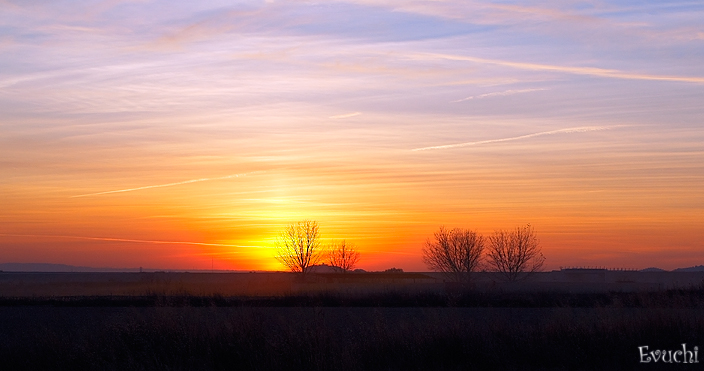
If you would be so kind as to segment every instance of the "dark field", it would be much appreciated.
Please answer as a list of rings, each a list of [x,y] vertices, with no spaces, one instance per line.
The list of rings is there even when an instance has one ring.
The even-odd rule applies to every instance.
[[[0,299],[0,361],[6,370],[79,369],[112,370],[451,370],[491,369],[503,370],[550,369],[558,370],[701,369],[703,364],[640,364],[639,346],[648,345],[650,349],[681,349],[684,342],[690,351],[704,344],[704,291],[701,287],[639,292],[557,292],[486,290],[417,291],[406,289],[349,293],[329,292],[292,292],[266,296],[234,296],[215,293],[200,295],[167,291],[127,295],[30,295],[4,294]],[[49,279],[18,282],[16,277],[0,282],[0,289],[39,287],[49,290]],[[74,290],[63,281],[58,284],[68,291]],[[86,283],[75,283],[85,289]]]

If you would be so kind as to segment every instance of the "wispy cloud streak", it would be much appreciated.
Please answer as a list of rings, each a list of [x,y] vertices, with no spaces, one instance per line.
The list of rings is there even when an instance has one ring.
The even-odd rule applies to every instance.
[[[342,119],[349,118],[361,115],[363,113],[359,112],[353,112],[355,113],[342,114],[340,115],[330,116],[329,119]]]
[[[456,103],[476,99],[480,99],[498,96],[505,96],[530,92],[547,90],[542,88],[537,88],[535,89],[508,90],[500,92],[495,92],[483,94],[475,96],[472,96],[449,102],[452,103]]]
[[[520,69],[529,70],[549,71],[567,73],[581,75],[586,75],[622,79],[661,81],[682,82],[704,84],[704,77],[676,76],[631,73],[618,70],[592,67],[572,67],[531,63],[517,62],[489,59],[466,56],[443,54],[426,53],[428,54],[418,54],[417,57],[424,58],[442,59],[458,61],[465,61],[477,63],[497,65]]]
[[[183,241],[167,241],[151,240],[131,239],[117,238],[95,237],[60,235],[26,234],[0,234],[0,236],[13,237],[51,238],[71,239],[86,240],[101,241],[124,242],[140,243],[161,244],[169,244],[190,245],[207,246],[230,247],[255,247],[253,246],[245,246],[229,244],[210,243],[206,243]]]
[[[541,136],[568,133],[579,133],[612,129],[619,126],[589,126],[587,127],[580,127],[561,129],[550,131],[529,134],[520,136],[505,138],[488,140],[469,142],[444,145],[418,148],[412,149],[412,151],[420,151],[455,148],[503,142],[519,140],[524,139]]]
[[[86,197],[91,196],[103,195],[108,194],[128,192],[141,190],[155,188],[167,187],[207,181],[219,180],[242,177],[256,173],[260,173],[262,171],[255,171],[255,172],[236,174],[221,177],[209,178],[204,178],[194,179],[178,182],[157,185],[153,185],[133,188],[100,192],[78,195],[70,196],[70,198]]]

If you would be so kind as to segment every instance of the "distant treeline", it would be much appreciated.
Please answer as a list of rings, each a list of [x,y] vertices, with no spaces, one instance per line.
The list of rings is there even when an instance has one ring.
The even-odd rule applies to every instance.
[[[630,292],[531,292],[477,291],[469,290],[438,293],[389,292],[351,295],[339,293],[318,293],[261,297],[257,296],[252,297],[212,295],[208,296],[154,294],[154,295],[121,296],[9,297],[0,297],[0,306],[97,307],[471,307],[540,308],[704,308],[704,286],[685,289],[675,289],[656,291]]]

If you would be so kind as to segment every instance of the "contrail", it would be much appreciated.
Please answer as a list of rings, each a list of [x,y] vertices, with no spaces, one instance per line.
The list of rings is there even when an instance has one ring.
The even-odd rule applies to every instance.
[[[476,96],[472,96],[449,102],[452,103],[456,103],[465,101],[469,100],[486,98],[490,97],[499,96],[505,96],[524,93],[547,90],[542,88],[532,89],[513,90],[509,90],[501,92],[496,92],[483,94]]]
[[[478,141],[436,146],[425,147],[412,149],[412,151],[419,151],[454,148],[478,145],[501,142],[511,141],[535,137],[540,136],[564,133],[576,133],[596,131],[607,130],[612,129],[619,126],[589,126],[587,127],[581,127],[561,129],[524,135],[515,137]]]
[[[574,74],[623,79],[680,82],[695,83],[700,84],[704,83],[704,77],[690,76],[679,76],[657,75],[641,73],[634,73],[617,70],[592,67],[571,67],[533,63],[516,62],[457,55],[427,53],[411,55],[415,57],[440,59],[497,65],[514,68],[527,70],[550,71]]]
[[[343,119],[357,116],[363,114],[360,112],[353,112],[355,113],[342,114],[340,115],[330,116],[329,119]]]
[[[254,171],[254,172],[235,174],[230,175],[221,177],[209,178],[205,178],[193,179],[184,181],[165,184],[145,186],[127,189],[116,190],[93,193],[78,195],[70,196],[70,198],[86,197],[100,195],[116,193],[128,192],[146,189],[165,187],[187,184],[206,181],[218,180],[241,177],[248,175],[263,172],[261,171]]]
[[[167,241],[151,240],[129,239],[116,238],[96,237],[77,236],[59,235],[44,235],[22,234],[6,234],[2,233],[0,236],[23,237],[53,238],[75,239],[86,240],[106,241],[123,242],[145,243],[158,244],[182,244],[189,245],[208,246],[231,247],[253,247],[251,246],[246,246],[227,244],[209,243],[205,243],[182,241]]]

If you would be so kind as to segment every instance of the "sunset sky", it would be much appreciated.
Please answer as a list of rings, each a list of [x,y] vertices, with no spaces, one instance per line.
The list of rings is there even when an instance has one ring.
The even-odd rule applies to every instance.
[[[538,234],[548,269],[570,266],[671,269],[704,263],[704,3],[696,1],[471,1],[463,0],[217,1],[131,0],[84,1],[0,0],[0,262],[43,262],[98,267],[142,267],[178,269],[284,270],[273,257],[276,235],[290,222],[308,219],[319,222],[324,243],[340,238],[355,243],[362,255],[359,267],[372,271],[398,267],[410,272],[427,270],[421,259],[422,244],[441,226],[473,229],[485,235],[530,223]]]

